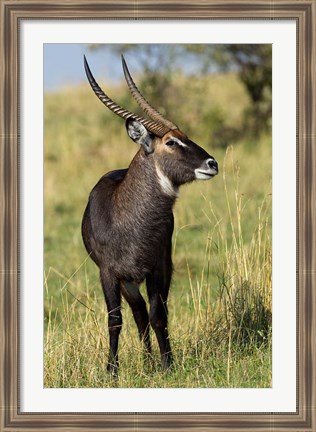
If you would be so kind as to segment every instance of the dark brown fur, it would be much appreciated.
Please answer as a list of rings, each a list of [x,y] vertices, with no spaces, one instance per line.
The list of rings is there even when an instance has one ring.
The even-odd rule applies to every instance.
[[[181,184],[192,181],[196,176],[194,169],[201,168],[212,176],[217,173],[217,165],[213,158],[179,131],[173,131],[160,138],[153,136],[140,124],[132,120],[127,122],[127,129],[130,137],[142,146],[132,161],[128,169],[113,171],[102,177],[91,192],[82,223],[82,235],[87,251],[100,269],[101,282],[107,305],[110,340],[110,351],[107,369],[113,374],[117,374],[118,362],[118,339],[122,324],[121,305],[121,293],[131,307],[138,329],[140,338],[150,353],[149,323],[154,330],[159,344],[163,366],[168,369],[172,362],[172,354],[170,346],[167,325],[167,301],[172,273],[171,245],[174,222],[172,208],[176,198],[176,191]],[[148,314],[145,301],[138,290],[139,284],[146,279],[147,290],[150,306],[150,313]],[[157,169],[167,178],[175,193],[167,193],[162,186]],[[185,145],[170,145],[171,136],[180,139]]]

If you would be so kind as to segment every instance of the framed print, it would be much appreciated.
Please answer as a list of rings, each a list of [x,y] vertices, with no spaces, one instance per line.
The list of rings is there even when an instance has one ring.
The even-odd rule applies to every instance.
[[[314,235],[315,93],[315,3],[311,0],[234,2],[208,0],[204,3],[174,2],[108,2],[63,4],[56,2],[1,1],[1,243],[1,330],[0,371],[1,405],[0,430],[199,430],[279,430],[312,431],[315,427],[314,280],[313,253]],[[121,52],[138,86],[169,122],[178,121],[185,132],[219,162],[219,176],[201,186],[184,187],[175,210],[175,227],[172,252],[175,271],[169,318],[176,367],[170,373],[161,371],[158,345],[152,336],[153,351],[148,364],[144,361],[132,315],[123,306],[123,326],[119,345],[120,369],[112,376],[107,375],[107,312],[96,268],[83,247],[80,230],[81,219],[90,191],[104,173],[129,165],[138,149],[123,136],[122,120],[105,111],[123,112],[112,103],[141,115],[131,100],[135,94],[122,85]],[[94,78],[113,98],[113,102],[95,91]],[[57,92],[53,88],[62,75],[70,85]],[[166,194],[168,177],[159,175],[160,186]],[[92,88],[106,107],[97,102],[89,85],[89,69]],[[168,140],[167,149],[169,156],[175,152]],[[84,72],[83,53],[86,59],[87,78]],[[156,121],[162,115],[150,111]],[[187,144],[182,144],[181,161]]]

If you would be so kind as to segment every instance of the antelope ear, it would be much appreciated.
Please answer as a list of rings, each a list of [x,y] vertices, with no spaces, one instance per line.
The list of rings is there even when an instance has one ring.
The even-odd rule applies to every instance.
[[[126,122],[126,126],[127,132],[130,138],[135,142],[139,144],[143,147],[146,154],[151,154],[154,150],[154,137],[147,130],[144,125],[139,122],[135,120],[129,120],[129,118]]]

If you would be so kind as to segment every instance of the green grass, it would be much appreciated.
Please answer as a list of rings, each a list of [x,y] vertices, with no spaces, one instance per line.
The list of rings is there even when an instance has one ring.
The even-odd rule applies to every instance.
[[[46,387],[271,387],[271,341],[271,138],[263,136],[256,142],[240,142],[226,148],[212,149],[208,141],[207,123],[195,127],[200,114],[193,109],[189,112],[179,111],[169,117],[179,124],[189,124],[193,132],[190,137],[208,150],[219,161],[220,175],[208,182],[197,182],[183,187],[175,207],[175,229],[173,239],[173,258],[175,270],[168,303],[170,336],[175,358],[175,369],[167,375],[160,370],[158,345],[153,336],[153,359],[144,364],[142,350],[130,309],[123,301],[123,327],[120,339],[120,371],[118,380],[113,382],[106,372],[108,350],[107,313],[96,267],[87,256],[82,243],[80,229],[81,219],[90,190],[104,173],[113,169],[127,167],[138,147],[127,138],[123,121],[110,113],[96,100],[88,86],[45,95],[45,284],[45,349],[44,382]],[[205,78],[188,89],[192,107],[198,106],[201,113],[207,113],[207,106],[202,105],[201,95],[222,111],[237,124],[241,113],[249,101],[234,76],[219,76],[215,81]],[[118,102],[124,100],[127,107],[130,99],[119,85],[111,90]],[[176,81],[180,89],[184,84],[183,79]],[[145,287],[140,288],[146,297]]]

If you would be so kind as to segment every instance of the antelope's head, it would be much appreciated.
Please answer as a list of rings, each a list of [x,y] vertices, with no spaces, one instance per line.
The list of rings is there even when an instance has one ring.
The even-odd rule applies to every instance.
[[[209,179],[218,174],[218,165],[215,159],[211,156],[202,148],[189,139],[176,125],[167,119],[149,104],[137,88],[130,74],[123,56],[122,57],[122,62],[125,78],[131,93],[138,104],[147,115],[149,119],[139,116],[121,107],[106,95],[97,83],[94,78],[85,57],[84,58],[84,64],[87,77],[92,88],[97,97],[113,112],[126,120],[126,124],[127,132],[130,138],[141,146],[146,156],[153,158],[158,178],[164,191],[170,195],[181,185],[196,179],[205,180]]]

